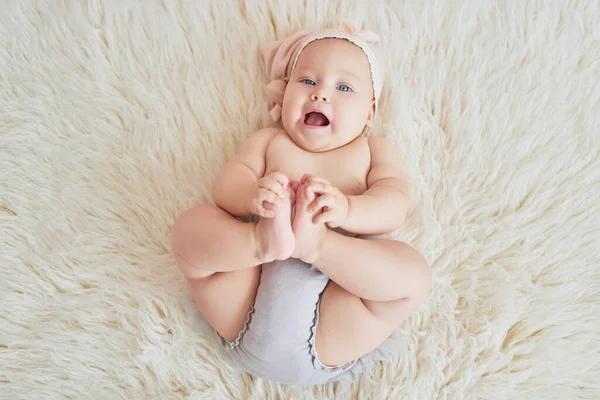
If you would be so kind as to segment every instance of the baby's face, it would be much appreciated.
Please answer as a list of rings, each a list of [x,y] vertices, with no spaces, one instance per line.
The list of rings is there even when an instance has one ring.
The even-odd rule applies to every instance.
[[[295,143],[306,150],[316,152],[328,151],[342,146],[352,141],[361,134],[368,120],[372,119],[374,114],[374,96],[368,59],[360,48],[348,41],[341,39],[321,39],[311,43],[302,51],[295,69],[291,76],[286,89],[282,106],[282,120],[284,128]]]

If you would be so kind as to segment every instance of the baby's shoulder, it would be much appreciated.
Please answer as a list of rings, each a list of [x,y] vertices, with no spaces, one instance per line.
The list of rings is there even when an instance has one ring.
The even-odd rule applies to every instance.
[[[261,129],[253,133],[242,142],[240,147],[234,158],[236,161],[245,163],[254,162],[253,160],[264,160],[268,148],[273,139],[278,135],[280,130],[276,128],[264,128],[266,129]]]
[[[386,138],[381,136],[370,136],[366,138],[371,160],[382,161],[394,159],[398,158],[398,149],[395,144]]]
[[[264,128],[257,131],[251,134],[246,140],[250,140],[264,142],[268,143],[281,133],[283,131],[279,128],[273,127],[267,127],[269,128]]]
[[[395,146],[391,141],[386,138],[382,136],[367,136],[363,138],[367,141],[366,142],[370,149],[391,146],[391,147],[395,147]]]
[[[395,146],[386,138],[378,136],[360,136],[353,141],[350,146],[346,146],[350,151],[346,155],[357,159],[361,159],[365,157],[370,160],[379,156],[389,154],[389,149],[395,149]]]
[[[257,152],[264,153],[269,146],[273,139],[278,136],[282,129],[274,128],[263,128],[251,134],[244,140],[241,145],[240,152],[244,152],[249,150],[253,152]]]

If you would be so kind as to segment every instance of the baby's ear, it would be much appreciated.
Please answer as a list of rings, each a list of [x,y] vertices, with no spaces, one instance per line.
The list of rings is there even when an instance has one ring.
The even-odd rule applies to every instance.
[[[370,127],[370,125],[374,119],[376,108],[375,103],[375,99],[373,99],[372,102],[369,113],[367,123]]]

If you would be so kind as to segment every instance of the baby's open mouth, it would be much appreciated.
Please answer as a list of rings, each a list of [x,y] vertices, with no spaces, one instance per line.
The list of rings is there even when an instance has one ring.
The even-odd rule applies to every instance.
[[[323,114],[319,112],[310,112],[304,115],[304,122],[306,125],[315,126],[328,126],[330,123],[329,119]]]

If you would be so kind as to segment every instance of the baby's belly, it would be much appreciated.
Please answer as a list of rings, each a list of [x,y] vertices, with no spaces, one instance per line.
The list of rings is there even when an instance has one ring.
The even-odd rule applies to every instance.
[[[347,195],[359,195],[365,192],[367,188],[367,177],[370,166],[370,152],[366,138],[360,138],[340,148],[321,153],[313,153],[300,148],[285,134],[279,134],[269,145],[266,156],[266,174],[276,171],[280,171],[293,180],[300,180],[303,175],[310,174],[323,178]]]

